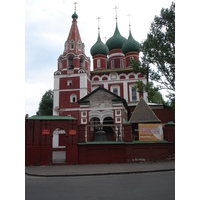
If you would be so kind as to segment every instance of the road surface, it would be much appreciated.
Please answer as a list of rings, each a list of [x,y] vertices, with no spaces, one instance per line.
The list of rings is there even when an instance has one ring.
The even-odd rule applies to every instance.
[[[132,174],[110,175],[94,176],[72,177],[37,177],[25,176],[25,200],[80,200],[107,200],[134,200],[171,200],[175,199],[175,171],[170,171],[168,172],[158,172],[150,173]]]

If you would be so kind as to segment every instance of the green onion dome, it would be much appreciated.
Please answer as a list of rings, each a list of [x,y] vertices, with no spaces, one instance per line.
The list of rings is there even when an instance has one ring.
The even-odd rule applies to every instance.
[[[108,46],[109,50],[109,51],[113,49],[121,49],[123,44],[124,44],[127,39],[120,34],[117,24],[116,23],[116,28],[113,36],[107,40],[106,45]]]
[[[77,20],[78,16],[75,11],[73,15],[72,14],[72,19],[75,18],[76,18]]]
[[[140,43],[136,41],[133,37],[131,33],[131,30],[129,36],[129,37],[127,41],[123,44],[122,48],[122,52],[125,54],[129,52],[131,52],[135,51],[139,53],[140,51]]]
[[[98,36],[97,42],[91,47],[90,52],[92,56],[94,56],[98,54],[102,54],[107,56],[109,51],[107,46],[101,41],[100,34]]]

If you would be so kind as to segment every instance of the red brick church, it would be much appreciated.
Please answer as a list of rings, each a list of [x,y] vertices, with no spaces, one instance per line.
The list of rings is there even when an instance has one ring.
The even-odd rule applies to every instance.
[[[132,68],[129,64],[130,59],[139,60],[140,44],[133,38],[130,24],[128,38],[123,37],[120,33],[116,16],[116,25],[113,36],[108,39],[105,44],[102,42],[100,34],[100,26],[98,26],[97,39],[96,43],[91,47],[90,52],[92,56],[93,68],[91,72],[91,62],[89,57],[85,53],[85,44],[82,42],[77,23],[78,18],[76,7],[72,16],[72,25],[67,39],[64,44],[64,51],[58,58],[58,65],[54,75],[54,85],[53,116],[34,116],[26,119],[25,139],[26,147],[26,164],[33,164],[39,163],[46,164],[54,162],[54,155],[57,151],[64,153],[64,162],[68,164],[123,162],[131,162],[139,159],[152,160],[169,158],[169,156],[174,156],[175,135],[174,134],[174,112],[167,107],[162,105],[148,103],[147,93],[143,92],[138,92],[135,88],[136,82],[139,80],[146,84],[148,79],[141,73],[134,73]]]
[[[91,93],[95,95],[95,91],[99,93],[99,87],[103,88],[115,97],[115,95],[124,99],[128,107],[136,105],[141,97],[143,97],[147,103],[147,93],[138,93],[135,88],[136,81],[140,80],[146,85],[146,77],[140,73],[133,73],[132,67],[130,67],[129,63],[130,57],[135,60],[139,60],[140,45],[133,37],[130,28],[128,40],[120,34],[116,16],[116,27],[113,36],[109,38],[105,44],[102,42],[100,34],[100,26],[98,29],[97,42],[91,47],[90,51],[92,56],[93,68],[93,72],[91,69],[90,58],[86,56],[84,50],[85,46],[81,39],[77,24],[78,16],[75,11],[72,17],[72,23],[67,40],[66,40],[63,53],[58,57],[58,67],[54,74],[54,96],[53,115],[65,116],[70,115],[79,119],[79,124],[89,124],[95,117],[102,123],[107,116],[111,117],[114,123],[123,123],[129,119],[128,111],[122,104],[119,106],[108,104],[106,104],[107,100],[105,95],[100,98],[94,99],[94,102],[89,102],[95,104],[95,106],[84,106],[80,103],[85,97]],[[97,104],[101,102],[101,106]]]

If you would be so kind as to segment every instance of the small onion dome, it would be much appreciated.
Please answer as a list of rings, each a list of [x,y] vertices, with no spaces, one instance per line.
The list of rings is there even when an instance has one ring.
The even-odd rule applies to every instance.
[[[127,41],[123,44],[122,48],[122,52],[125,54],[129,52],[131,52],[135,51],[139,53],[140,51],[140,43],[136,41],[133,37],[131,33],[131,30],[129,36],[129,37]]]
[[[108,46],[109,50],[109,51],[113,49],[121,49],[123,44],[124,44],[127,39],[120,34],[117,24],[116,23],[116,28],[113,36],[107,40],[106,45]]]
[[[101,41],[100,34],[98,36],[97,42],[91,47],[90,52],[92,56],[94,56],[98,54],[102,54],[107,56],[109,51],[107,46]]]
[[[73,15],[72,14],[72,19],[75,18],[76,18],[77,20],[78,16],[75,11]]]

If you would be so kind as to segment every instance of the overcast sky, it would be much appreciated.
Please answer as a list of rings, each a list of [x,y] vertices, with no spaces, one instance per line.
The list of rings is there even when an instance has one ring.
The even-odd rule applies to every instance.
[[[74,12],[74,4],[75,0],[25,0],[25,113],[29,114],[29,116],[35,115],[42,96],[46,91],[53,88],[53,74],[57,68],[57,59],[63,52],[64,48],[64,44],[68,36],[72,22],[72,18],[71,17]],[[92,58],[90,53],[90,49],[97,39],[98,27],[97,17],[101,17],[100,24],[100,32],[103,43],[105,41],[104,37],[110,38],[114,33],[116,23],[115,22],[115,11],[114,7],[117,6],[118,26],[121,35],[128,38],[129,32],[129,19],[128,14],[130,14],[131,29],[133,37],[139,42],[141,42],[146,39],[151,23],[154,19],[155,15],[159,15],[162,8],[169,8],[173,0],[138,0],[115,0],[105,1],[83,0],[85,1],[76,0],[77,4],[76,8],[76,12],[78,15],[78,26],[82,41],[85,45],[86,55],[90,57],[92,62]]]

